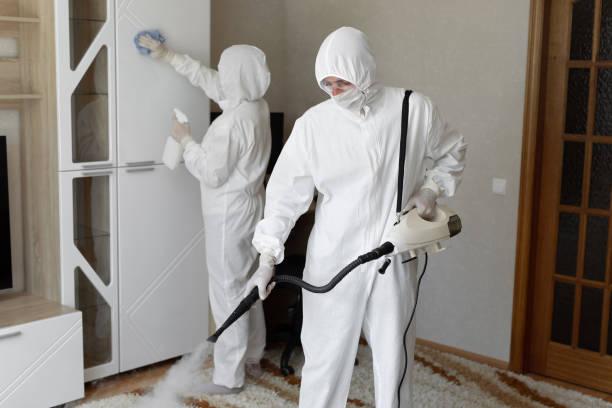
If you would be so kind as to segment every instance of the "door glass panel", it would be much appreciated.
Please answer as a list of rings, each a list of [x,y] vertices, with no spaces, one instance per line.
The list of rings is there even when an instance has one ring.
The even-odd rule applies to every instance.
[[[592,57],[592,40],[594,20],[594,0],[579,0],[573,2],[571,37],[571,47],[570,58],[573,60],[590,60]]]
[[[71,61],[71,68],[74,70],[77,66],[106,21],[107,15],[106,0],[69,0],[70,20],[70,39]]]
[[[592,150],[592,158],[590,184],[589,199],[589,208],[609,209],[610,205],[610,198],[612,183],[612,145],[600,143],[594,143]]]
[[[557,242],[556,271],[557,274],[569,276],[576,276],[578,246],[579,230],[579,214],[561,213],[559,217],[559,222]]]
[[[597,92],[596,109],[594,131],[595,135],[612,136],[612,69],[598,69],[597,86]]]
[[[83,325],[84,355],[84,362],[85,368],[89,368],[107,363],[112,360],[112,338],[111,315],[111,308],[85,275],[81,269],[77,267],[75,270],[75,307],[82,312]]]
[[[587,229],[586,246],[584,268],[584,278],[590,280],[605,281],[606,267],[607,263],[608,233],[608,217],[588,216]]]
[[[104,284],[109,285],[111,278],[110,234],[110,199],[109,176],[99,176],[95,177],[73,178],[73,190],[74,244]]]
[[[612,59],[612,2],[608,0],[604,0],[602,3],[601,28],[600,46],[598,59],[602,60],[608,60]]]
[[[574,299],[574,285],[572,284],[561,282],[555,282],[552,325],[551,338],[552,341],[564,344],[570,345],[572,336],[573,311]]]
[[[567,94],[567,106],[565,126],[565,132],[569,134],[585,134],[586,130],[589,88],[590,69],[574,68],[569,70]]]
[[[561,204],[566,205],[581,206],[582,186],[585,148],[582,142],[564,142],[563,163],[562,185],[561,194]]]
[[[107,48],[103,46],[83,77],[72,96],[72,116],[73,120],[72,127],[72,149],[73,163],[105,161],[109,160],[109,119],[108,115],[109,107],[107,78],[108,74],[107,57]]]
[[[582,290],[579,336],[579,340],[578,344],[580,348],[595,351],[599,351],[601,328],[601,323],[603,299],[603,290],[599,288],[585,287]]]

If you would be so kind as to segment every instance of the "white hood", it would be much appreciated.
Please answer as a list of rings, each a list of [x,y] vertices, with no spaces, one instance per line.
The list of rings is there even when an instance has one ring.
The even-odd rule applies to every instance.
[[[223,98],[219,103],[223,110],[225,109],[237,106],[243,100],[250,101],[254,101],[262,98],[266,92],[270,84],[270,73],[266,63],[266,56],[259,48],[248,45],[234,45],[224,50],[221,55],[218,67],[220,82],[223,94]]]
[[[352,27],[341,27],[327,36],[320,48],[316,59],[315,70],[316,78],[319,85],[323,90],[327,92],[322,85],[322,80],[329,76],[334,76],[350,82],[356,86],[360,91],[365,92],[375,83],[376,75],[376,64],[367,39],[364,33]]]

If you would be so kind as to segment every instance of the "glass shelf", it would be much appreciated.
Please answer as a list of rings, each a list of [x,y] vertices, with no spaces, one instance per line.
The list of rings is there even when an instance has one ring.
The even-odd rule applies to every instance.
[[[36,17],[26,17],[6,16],[0,16],[0,22],[4,22],[25,23],[40,23],[40,18]]]
[[[0,95],[0,101],[25,100],[32,100],[41,99],[43,95],[37,94],[3,94],[5,95]]]

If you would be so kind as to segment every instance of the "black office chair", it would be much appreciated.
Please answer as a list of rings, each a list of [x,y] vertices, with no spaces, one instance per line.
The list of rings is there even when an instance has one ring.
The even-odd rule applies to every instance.
[[[287,307],[285,316],[286,322],[269,328],[268,333],[270,342],[275,342],[280,341],[285,343],[285,347],[281,356],[280,363],[280,369],[284,376],[294,374],[295,370],[288,364],[295,348],[300,345],[300,339],[302,323],[302,293],[300,288],[279,282],[270,296],[270,302],[268,308],[275,308],[280,306]],[[295,277],[302,278],[305,263],[305,256],[301,255],[292,255],[285,258],[283,262],[276,266],[276,274],[290,275]],[[268,313],[269,316],[274,313]]]

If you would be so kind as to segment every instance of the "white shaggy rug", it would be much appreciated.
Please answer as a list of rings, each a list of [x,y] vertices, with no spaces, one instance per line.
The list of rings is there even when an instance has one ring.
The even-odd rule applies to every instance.
[[[417,346],[415,370],[414,407],[465,407],[586,408],[612,408],[612,404],[574,391],[474,362],[422,346]],[[278,367],[280,349],[267,351],[263,364],[265,373],[260,379],[248,378],[244,391],[240,394],[225,396],[198,396],[184,397],[176,407],[217,408],[297,407],[301,367],[304,358],[298,350],[292,360],[297,374],[283,378]],[[359,364],[354,371],[347,407],[374,407],[374,392],[371,355],[367,346],[360,345],[358,354]],[[145,405],[151,390],[136,390],[135,393],[124,394],[75,406],[82,408],[130,408]],[[212,373],[211,363],[207,362],[196,380],[209,381]]]

